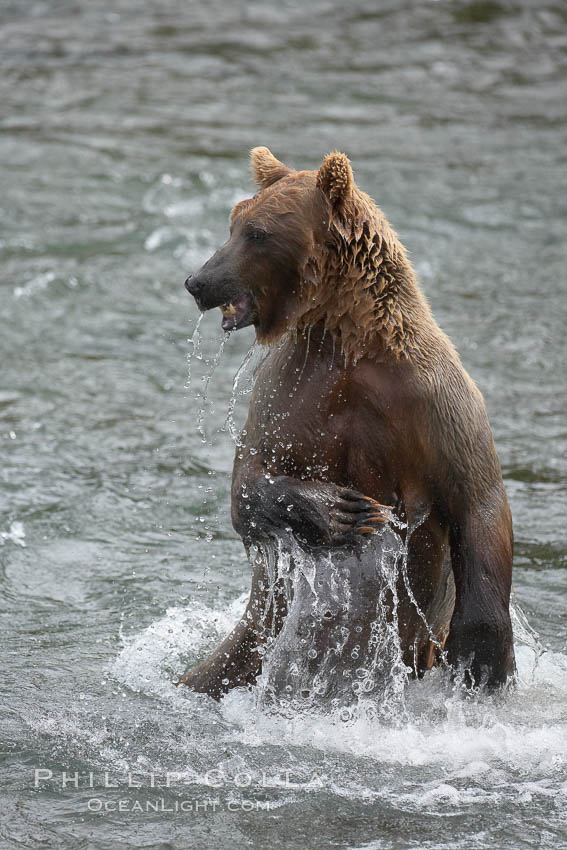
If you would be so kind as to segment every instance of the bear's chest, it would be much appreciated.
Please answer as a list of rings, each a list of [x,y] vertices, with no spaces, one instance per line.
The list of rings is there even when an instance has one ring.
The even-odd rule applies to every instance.
[[[348,452],[348,425],[349,411],[344,390],[345,377],[344,370],[329,367],[328,363],[320,358],[278,357],[273,356],[265,365],[258,376],[252,396],[247,427],[246,441],[260,453],[267,469],[274,475],[289,475],[300,478],[334,479],[347,462]]]

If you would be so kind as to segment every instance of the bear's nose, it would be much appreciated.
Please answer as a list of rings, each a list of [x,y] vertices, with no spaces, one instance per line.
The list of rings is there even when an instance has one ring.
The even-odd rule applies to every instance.
[[[196,296],[202,288],[202,285],[194,275],[189,275],[185,281],[185,288],[191,295]]]

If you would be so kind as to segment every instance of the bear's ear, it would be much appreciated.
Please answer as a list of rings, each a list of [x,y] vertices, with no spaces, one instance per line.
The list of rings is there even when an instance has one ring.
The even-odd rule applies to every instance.
[[[354,179],[353,174],[348,157],[344,153],[334,152],[329,154],[324,158],[317,175],[317,185],[325,194],[333,206],[338,204],[347,199],[351,192],[354,184]]]
[[[273,155],[267,147],[261,146],[251,150],[250,154],[252,171],[255,182],[261,189],[266,188],[292,172],[292,170],[273,156]]]

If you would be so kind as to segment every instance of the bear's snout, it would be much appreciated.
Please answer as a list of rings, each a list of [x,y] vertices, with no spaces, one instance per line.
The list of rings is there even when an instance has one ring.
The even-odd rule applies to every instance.
[[[202,288],[202,283],[193,275],[189,275],[185,281],[184,285],[187,291],[194,297],[198,295]]]

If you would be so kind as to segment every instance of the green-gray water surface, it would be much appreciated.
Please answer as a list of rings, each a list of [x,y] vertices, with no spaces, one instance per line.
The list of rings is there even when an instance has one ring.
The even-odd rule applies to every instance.
[[[567,176],[567,9],[559,0],[419,0],[276,2],[149,0],[1,0],[0,5],[0,157],[1,359],[0,626],[3,646],[0,848],[368,848],[567,848],[567,590],[565,377]],[[218,641],[241,614],[250,569],[229,521],[229,484],[234,447],[226,421],[234,374],[254,338],[250,328],[228,338],[203,402],[204,381],[221,346],[220,313],[206,315],[201,323],[202,357],[192,359],[192,385],[187,389],[188,355],[198,314],[182,282],[226,238],[228,213],[235,202],[252,193],[246,150],[260,143],[293,166],[313,168],[333,148],[350,154],[358,183],[375,198],[405,242],[435,313],[485,396],[515,521],[515,594],[546,651],[541,657],[527,634],[518,644],[519,686],[506,700],[449,698],[436,673],[408,688],[405,716],[397,723],[318,716],[280,717],[256,710],[252,694],[233,693],[219,705],[171,686],[174,676]],[[241,396],[234,418],[241,424],[247,398]]]

